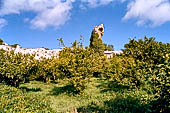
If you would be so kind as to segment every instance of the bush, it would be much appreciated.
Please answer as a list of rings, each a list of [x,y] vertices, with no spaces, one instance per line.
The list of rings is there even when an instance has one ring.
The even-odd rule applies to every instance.
[[[9,85],[11,85],[17,87],[19,86],[19,84],[29,80],[29,75],[31,74],[30,71],[32,70],[33,62],[32,63],[33,59],[34,61],[33,56],[27,55],[23,55],[20,53],[15,54],[14,51],[9,52],[2,50],[0,50],[0,82],[4,82]]]
[[[82,92],[87,86],[88,81],[89,79],[93,74],[95,66],[96,60],[95,61],[96,56],[94,55],[94,51],[92,49],[88,48],[89,49],[84,49],[79,47],[76,47],[72,48],[65,48],[60,52],[58,61],[59,61],[57,66],[58,72],[60,78],[67,78],[70,82],[76,89],[76,92]]]
[[[144,37],[144,40],[141,39],[137,40],[133,39],[128,42],[130,43],[125,44],[125,50],[124,48],[123,53],[127,56],[132,57],[136,60],[142,61],[143,62],[147,62],[151,64],[155,64],[154,65],[158,64],[163,60],[163,56],[168,53],[170,53],[170,45],[169,43],[165,44],[164,43],[155,41],[155,38],[151,37],[151,38]]]
[[[38,80],[46,82],[51,82],[51,80],[54,81],[58,78],[57,75],[57,65],[58,65],[57,63],[58,59],[53,57],[54,58],[49,59],[43,58],[40,60],[35,60],[34,63],[34,68],[33,68],[35,73],[29,78],[32,80]]]
[[[119,84],[121,85],[125,85],[130,87],[133,88],[140,88],[140,87],[146,79],[145,77],[146,71],[145,65],[144,63],[139,61],[135,61],[135,59],[131,57],[119,56],[117,58],[117,56],[110,59],[110,66],[107,71],[109,73],[111,73],[106,75],[110,78],[111,78]]]
[[[155,41],[155,38],[152,37],[150,38],[145,37],[143,41],[142,39],[137,40],[133,39],[128,42],[130,43],[125,44],[125,49],[123,50],[124,56],[131,58],[133,58],[133,61],[128,61],[126,62],[131,63],[126,66],[122,66],[126,69],[125,70],[123,75],[129,75],[128,79],[127,79],[130,83],[132,80],[132,83],[136,82],[135,85],[135,86],[139,87],[142,81],[153,83],[150,80],[153,76],[156,69],[157,69],[157,65],[164,61],[164,56],[168,53],[170,53],[170,45],[169,43],[165,44],[164,43]],[[126,64],[124,61],[123,65]],[[134,78],[130,80],[129,79],[129,78]]]
[[[157,104],[154,106],[158,106],[155,109],[155,111],[160,112],[165,112],[165,113],[169,112],[170,108],[170,59],[168,54],[164,57],[164,61],[156,67],[158,68],[156,69],[155,70],[155,76],[152,77],[152,78],[154,89],[156,92],[157,93],[155,97],[158,100],[153,104]]]
[[[170,86],[170,78],[169,74],[170,70],[170,63],[169,65],[170,60],[169,56],[170,50],[170,43],[164,44],[161,42],[157,42],[156,43],[155,38],[149,38],[145,37],[144,40],[141,40],[141,39],[137,41],[133,39],[134,40],[130,40],[128,44],[125,44],[125,48],[123,51],[125,56],[134,58],[135,64],[135,66],[131,66],[134,68],[126,69],[125,73],[126,72],[132,72],[133,70],[137,72],[138,72],[138,74],[133,73],[133,77],[138,78],[139,74],[142,78],[138,79],[141,81],[147,82],[147,83],[151,84],[152,89],[155,96],[155,100],[153,103],[153,111],[156,112],[168,112],[170,109],[170,90],[169,92]],[[123,78],[125,78],[124,75]],[[129,78],[128,81],[130,81]],[[125,67],[127,66],[122,66]],[[139,80],[134,80],[137,81]]]

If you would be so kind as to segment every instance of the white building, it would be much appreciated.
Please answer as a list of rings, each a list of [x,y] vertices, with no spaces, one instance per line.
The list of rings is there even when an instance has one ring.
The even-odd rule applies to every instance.
[[[59,51],[63,50],[61,49],[57,49],[47,50],[43,48],[37,48],[33,49],[29,48],[21,48],[18,44],[16,48],[14,48],[6,44],[7,45],[0,45],[0,49],[2,49],[8,51],[12,51],[13,49],[14,53],[19,53],[26,54],[35,55],[35,59],[48,58],[56,57],[59,56]],[[108,57],[106,58],[111,58],[116,54],[120,54],[124,52],[121,51],[104,51],[104,54]]]
[[[114,55],[124,53],[121,51],[104,51],[105,56],[108,58],[112,58]]]
[[[21,48],[18,44],[16,48],[14,48],[8,45],[0,45],[0,49],[2,49],[8,51],[12,51],[13,49],[14,53],[19,53],[26,54],[35,55],[35,59],[46,58],[57,57],[59,55],[59,51],[61,51],[61,49],[45,50],[47,49],[41,48],[32,49],[30,48]]]

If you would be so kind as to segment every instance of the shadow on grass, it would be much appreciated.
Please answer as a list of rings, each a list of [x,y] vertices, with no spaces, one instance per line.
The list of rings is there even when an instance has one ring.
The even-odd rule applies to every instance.
[[[75,89],[72,85],[65,85],[67,86],[59,87],[54,87],[50,93],[51,95],[55,95],[55,96],[59,95],[63,93],[72,94],[76,94]]]
[[[140,101],[131,97],[125,98],[118,97],[118,98],[112,100],[106,101],[104,103],[104,107],[100,107],[94,104],[91,104],[86,107],[84,107],[78,108],[78,112],[83,113],[149,113],[153,112],[151,110],[151,106],[147,104],[142,104],[139,102]]]
[[[41,91],[41,88],[29,88],[22,86],[24,87],[20,87],[21,90],[28,92],[36,92]]]
[[[119,92],[123,92],[124,90],[128,90],[129,88],[129,86],[126,86],[118,84],[116,81],[108,81],[104,83],[100,83],[102,84],[97,86],[98,88],[102,88],[101,92],[104,93],[105,92],[112,91]]]

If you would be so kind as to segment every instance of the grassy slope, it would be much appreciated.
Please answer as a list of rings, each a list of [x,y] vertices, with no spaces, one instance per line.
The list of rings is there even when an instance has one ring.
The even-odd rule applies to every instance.
[[[49,102],[48,104],[48,100],[44,100],[46,99],[41,95],[42,96],[37,95],[33,95],[31,96],[26,93],[28,92],[25,92],[19,89],[2,84],[0,84],[0,113],[30,113],[37,112],[35,113],[50,112],[54,112],[52,108],[51,109]]]
[[[153,95],[151,94],[147,94],[148,90],[139,90],[133,89],[135,90],[129,90],[125,87],[116,85],[111,82],[104,80],[93,78],[89,84],[88,89],[85,90],[83,94],[79,95],[74,94],[73,92],[74,88],[73,88],[69,85],[68,85],[66,81],[59,81],[59,82],[55,84],[51,83],[45,83],[34,81],[24,84],[20,86],[20,89],[25,90],[30,96],[34,95],[38,95],[45,96],[45,98],[49,100],[53,109],[57,112],[65,112],[71,110],[75,108],[80,112],[86,113],[87,112],[99,112],[104,113],[104,112],[108,113],[117,112],[117,113],[124,112],[126,113],[131,112],[129,113],[136,112],[141,113],[145,112],[149,112],[150,105],[149,104],[149,100],[152,100]]]
[[[140,90],[134,89],[135,90],[130,90],[126,87],[124,86],[120,86],[112,82],[106,80],[100,79],[92,78],[91,82],[90,82],[88,87],[84,92],[83,94],[79,95],[72,93],[74,92],[74,88],[68,84],[66,80],[60,81],[57,82],[59,83],[45,83],[36,81],[32,81],[29,83],[22,84],[19,89],[14,88],[1,84],[0,85],[0,96],[2,103],[6,101],[8,103],[4,103],[9,106],[9,104],[18,101],[15,105],[19,106],[21,105],[28,106],[33,106],[38,105],[36,106],[43,105],[45,109],[46,108],[43,104],[39,104],[39,102],[46,102],[43,100],[48,100],[50,105],[49,106],[56,112],[62,112],[71,111],[76,108],[78,112],[87,113],[95,112],[104,113],[138,113],[149,112],[150,108],[150,106],[149,102],[153,99],[153,95],[150,93],[148,88],[147,87],[144,89]],[[35,100],[33,103],[34,97],[36,97],[36,99],[40,99],[40,101]],[[23,106],[22,111],[23,113],[25,109]],[[15,106],[11,105],[13,106],[15,110]],[[24,100],[27,99],[29,100]],[[20,102],[19,104],[17,103]],[[42,108],[41,106],[40,109]]]

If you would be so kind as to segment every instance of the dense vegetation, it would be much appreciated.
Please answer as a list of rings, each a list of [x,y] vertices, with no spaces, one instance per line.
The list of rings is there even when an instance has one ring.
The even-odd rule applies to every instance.
[[[114,51],[114,46],[110,44],[105,44],[104,42],[104,51]]]
[[[4,43],[2,39],[0,37],[0,45],[2,45]]]
[[[65,82],[67,88],[61,89],[56,93],[60,93],[65,90],[67,94],[70,90],[75,97],[81,96],[85,98],[91,95],[87,95],[87,91],[89,84],[92,84],[97,78],[97,81],[102,82],[101,86],[103,85],[107,90],[108,88],[108,93],[99,96],[105,96],[102,101],[98,97],[99,100],[95,102],[87,103],[91,105],[81,108],[79,107],[78,111],[85,112],[128,112],[137,112],[141,113],[146,112],[168,112],[170,109],[170,44],[168,43],[156,42],[154,37],[136,40],[132,39],[126,44],[122,54],[116,55],[112,58],[108,59],[104,56],[103,57],[104,45],[101,40],[102,39],[98,40],[95,34],[91,39],[90,46],[84,50],[82,43],[73,42],[72,48],[66,47],[59,53],[59,57],[55,57],[50,59],[45,59],[35,60],[33,56],[28,55],[16,54],[12,51],[11,52],[7,52],[3,50],[0,50],[0,82],[9,85],[14,86],[21,89],[22,84],[30,82],[35,80],[38,81],[42,81],[46,83],[59,84],[61,80]],[[6,89],[1,88],[0,97],[1,104],[0,109],[3,112],[9,112],[12,110],[22,111],[25,107],[23,106],[32,106],[28,103],[33,99],[25,95],[21,90],[5,86]],[[39,106],[44,106],[45,110],[52,110],[45,105],[47,101],[34,97],[39,101],[36,105],[40,103],[45,103]],[[18,102],[22,101],[23,98],[29,105],[23,105],[15,104],[16,100]],[[20,94],[16,93],[21,99],[17,100],[18,99],[13,93],[13,89],[17,92]],[[30,111],[35,110],[39,110],[39,107],[33,106]],[[107,98],[108,96],[109,102],[115,99],[113,103],[107,105]],[[119,95],[116,100],[113,94]],[[9,98],[4,95],[13,95]],[[63,40],[60,39],[62,45],[64,45]],[[115,89],[110,92],[109,89]],[[9,88],[9,92],[5,91]],[[14,97],[14,103],[12,101]],[[69,91],[66,90],[68,87]],[[13,104],[8,104],[12,102]],[[18,110],[17,108],[13,106],[17,106]],[[95,89],[96,91],[99,89]]]
[[[95,55],[96,54],[100,56],[104,55],[104,51],[105,47],[103,43],[102,39],[97,38],[100,36],[96,33],[92,33],[91,37],[90,38],[90,43],[89,47],[95,51]]]
[[[39,113],[46,112],[54,112],[50,106],[49,103],[47,99],[45,101],[44,97],[38,96],[39,95],[35,96],[33,95],[31,96],[27,94],[23,91],[15,88],[0,84],[0,112],[3,113],[22,113],[35,112]]]

